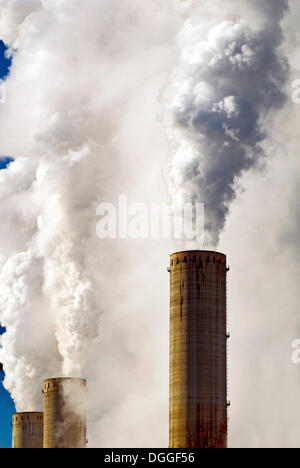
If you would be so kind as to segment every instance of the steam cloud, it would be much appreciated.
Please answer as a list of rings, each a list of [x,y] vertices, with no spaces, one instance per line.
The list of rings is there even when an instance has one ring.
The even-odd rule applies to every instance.
[[[115,244],[109,251],[96,236],[96,208],[101,201],[111,201],[121,189],[120,156],[128,144],[120,144],[120,130],[131,103],[137,98],[139,89],[162,72],[161,68],[170,66],[164,60],[163,43],[170,40],[169,5],[158,8],[160,1],[150,0],[147,5],[147,13],[139,0],[131,0],[120,7],[119,0],[91,0],[85,3],[78,0],[0,0],[0,37],[8,45],[13,61],[10,75],[6,82],[7,103],[0,107],[1,133],[1,154],[15,158],[8,168],[0,173],[1,224],[0,245],[0,322],[8,330],[1,338],[0,361],[4,363],[6,378],[4,383],[14,399],[18,411],[35,411],[42,407],[42,381],[46,378],[63,376],[84,377],[95,364],[97,374],[93,381],[97,388],[100,353],[97,348],[87,367],[89,349],[99,335],[102,310],[112,313],[127,301],[113,302],[111,298],[121,296],[122,284],[113,296],[117,274],[121,275],[122,254]],[[127,341],[130,331],[126,322],[127,333],[118,342]],[[151,15],[157,18],[157,26],[153,26]],[[146,55],[146,66],[142,64]]]
[[[102,51],[102,63],[107,63],[114,52],[108,45],[112,18],[121,25],[133,13],[128,9],[127,18],[115,17],[116,2],[92,1],[87,5],[79,7],[80,2],[50,1],[0,1],[1,12],[0,23],[2,38],[11,48],[13,67],[7,86],[10,96],[9,103],[3,109],[3,133],[8,135],[2,140],[2,150],[17,159],[7,170],[0,173],[0,188],[4,229],[1,252],[0,320],[7,328],[7,333],[2,337],[0,357],[7,375],[5,384],[13,396],[18,410],[33,410],[41,404],[41,379],[52,376],[83,376],[90,342],[98,336],[101,305],[95,299],[94,272],[89,270],[88,263],[93,253],[91,242],[95,236],[94,232],[96,207],[100,199],[103,174],[109,177],[109,170],[102,171],[107,159],[112,158],[110,139],[113,132],[113,120],[107,117],[106,106],[119,97],[112,82],[113,98],[95,62],[97,50]],[[14,133],[18,134],[19,144],[6,127],[5,121],[15,122]],[[98,16],[105,17],[108,23],[98,30]],[[120,46],[120,38],[115,38],[114,45]],[[80,36],[90,35],[84,42]],[[74,30],[73,36],[64,32]],[[113,65],[110,70],[114,81]]]
[[[271,124],[270,115],[273,111],[282,107],[286,99],[284,91],[285,83],[288,76],[288,64],[280,48],[283,38],[280,22],[288,7],[288,2],[284,0],[276,2],[268,0],[263,2],[248,2],[257,13],[260,23],[256,26],[255,20],[251,26],[248,21],[249,9],[245,15],[243,10],[232,20],[227,20],[203,30],[202,18],[203,9],[196,10],[186,22],[178,37],[179,62],[173,72],[169,86],[165,93],[166,109],[165,118],[169,143],[173,153],[173,159],[165,171],[170,193],[176,203],[193,202],[197,201],[206,204],[206,220],[205,225],[207,246],[217,247],[220,234],[225,225],[231,202],[235,199],[239,177],[246,171],[259,165],[266,155],[263,144],[268,135],[268,128]],[[241,2],[245,8],[246,2]]]

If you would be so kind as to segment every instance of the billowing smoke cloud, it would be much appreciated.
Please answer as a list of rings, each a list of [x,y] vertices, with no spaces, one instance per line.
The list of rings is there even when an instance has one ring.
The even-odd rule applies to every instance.
[[[236,14],[224,21],[224,11],[221,23],[216,22],[222,8],[221,1],[219,13],[215,10],[213,18],[214,24],[203,27],[203,8],[194,10],[191,17],[187,19],[178,37],[179,62],[172,74],[170,82],[165,94],[167,134],[173,157],[165,172],[170,193],[176,203],[196,201],[204,203],[206,207],[206,244],[213,247],[217,245],[229,211],[231,202],[235,199],[240,176],[246,171],[261,164],[266,154],[264,143],[269,134],[268,129],[272,123],[270,118],[273,111],[282,107],[285,101],[285,85],[288,75],[288,65],[280,47],[283,39],[280,22],[289,4],[284,0],[276,2],[270,0],[262,2],[242,2],[240,13],[235,2],[227,2],[235,7]],[[249,9],[260,19],[249,24]]]
[[[178,18],[169,26],[169,7],[156,0],[148,1],[147,13],[139,0],[132,0],[123,4],[116,0],[92,0],[88,2],[57,0],[10,1],[0,0],[0,37],[8,45],[13,61],[10,75],[6,82],[7,102],[0,107],[1,133],[1,154],[11,156],[14,160],[7,169],[0,172],[1,225],[0,244],[0,322],[8,330],[1,338],[0,361],[4,363],[6,376],[5,385],[11,394],[19,411],[39,410],[42,406],[42,381],[46,378],[61,376],[81,377],[94,373],[92,393],[99,392],[101,345],[107,335],[106,329],[92,349],[93,354],[89,358],[89,350],[99,335],[102,311],[112,317],[110,333],[119,334],[118,346],[112,337],[109,342],[123,358],[135,362],[129,341],[139,342],[142,326],[128,314],[140,309],[140,305],[133,306],[127,295],[131,274],[122,275],[129,262],[130,249],[115,245],[103,244],[96,236],[96,208],[99,202],[117,199],[119,193],[128,193],[128,182],[133,186],[128,173],[133,175],[138,158],[145,159],[146,125],[142,125],[140,135],[130,132],[130,123],[138,113],[130,106],[143,107],[148,92],[156,106],[159,87],[169,72],[171,60],[168,43],[176,32]],[[109,398],[112,394],[113,384],[132,367],[122,365],[110,385]],[[157,113],[151,106],[145,115],[152,121]],[[106,404],[104,396],[97,407],[99,413]],[[110,356],[116,356],[110,348],[102,368]],[[136,287],[138,281],[134,273],[131,280]],[[102,371],[101,389],[106,377]],[[127,324],[136,323],[136,330]],[[111,403],[112,411],[118,406]]]
[[[96,268],[90,266],[99,247],[96,243],[96,206],[112,182],[117,160],[113,139],[126,106],[126,97],[136,88],[137,74],[125,80],[129,61],[133,59],[132,43],[140,42],[140,56],[148,37],[142,35],[140,20],[141,8],[136,1],[130,1],[126,8],[119,8],[119,1],[92,0],[84,5],[78,1],[45,1],[1,0],[0,5],[0,23],[1,37],[10,48],[13,59],[11,75],[7,81],[7,104],[1,108],[2,130],[1,152],[15,158],[15,162],[0,173],[1,217],[4,227],[1,236],[0,322],[7,327],[7,333],[2,339],[0,357],[6,372],[6,386],[10,391],[19,410],[34,410],[41,402],[41,383],[43,378],[59,375],[79,377],[84,374],[90,342],[98,336],[101,311],[101,284],[95,280]],[[97,267],[101,268],[101,256]]]

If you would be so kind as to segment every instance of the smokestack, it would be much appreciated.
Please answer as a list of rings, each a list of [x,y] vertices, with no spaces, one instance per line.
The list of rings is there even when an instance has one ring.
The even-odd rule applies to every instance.
[[[86,448],[86,414],[85,410],[86,390],[86,381],[82,379],[68,378],[55,378],[46,380],[44,384],[44,448]]]
[[[220,253],[208,251],[187,251],[171,255],[170,276],[170,385],[169,444],[170,448],[227,448],[227,376],[226,289],[226,256]]]
[[[20,413],[13,414],[12,433],[12,448],[16,449],[33,448],[43,448],[43,413],[39,412],[24,412]]]

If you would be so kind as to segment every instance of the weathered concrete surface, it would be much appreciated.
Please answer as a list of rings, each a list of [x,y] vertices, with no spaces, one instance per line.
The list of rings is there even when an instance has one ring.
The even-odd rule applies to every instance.
[[[169,424],[169,448],[227,448],[227,362],[226,343],[227,339],[226,326],[226,256],[219,253],[207,251],[191,251],[176,253],[171,256],[170,273],[170,405]]]
[[[43,413],[37,412],[26,412],[22,413],[17,413],[13,415],[12,430],[12,448],[16,449],[33,448],[43,448]]]
[[[86,381],[82,379],[58,378],[44,381],[44,448],[86,448],[86,415],[85,411],[86,389]]]

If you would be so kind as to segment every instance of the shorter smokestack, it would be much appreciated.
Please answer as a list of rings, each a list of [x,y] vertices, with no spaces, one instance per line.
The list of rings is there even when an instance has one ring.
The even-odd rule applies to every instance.
[[[43,413],[39,412],[23,412],[21,413],[17,413],[13,415],[13,419],[12,426],[13,430],[12,435],[12,448],[18,449],[29,448],[43,448]]]
[[[86,413],[85,409],[86,397],[86,381],[82,379],[68,378],[55,378],[44,381],[44,448],[86,448]]]

